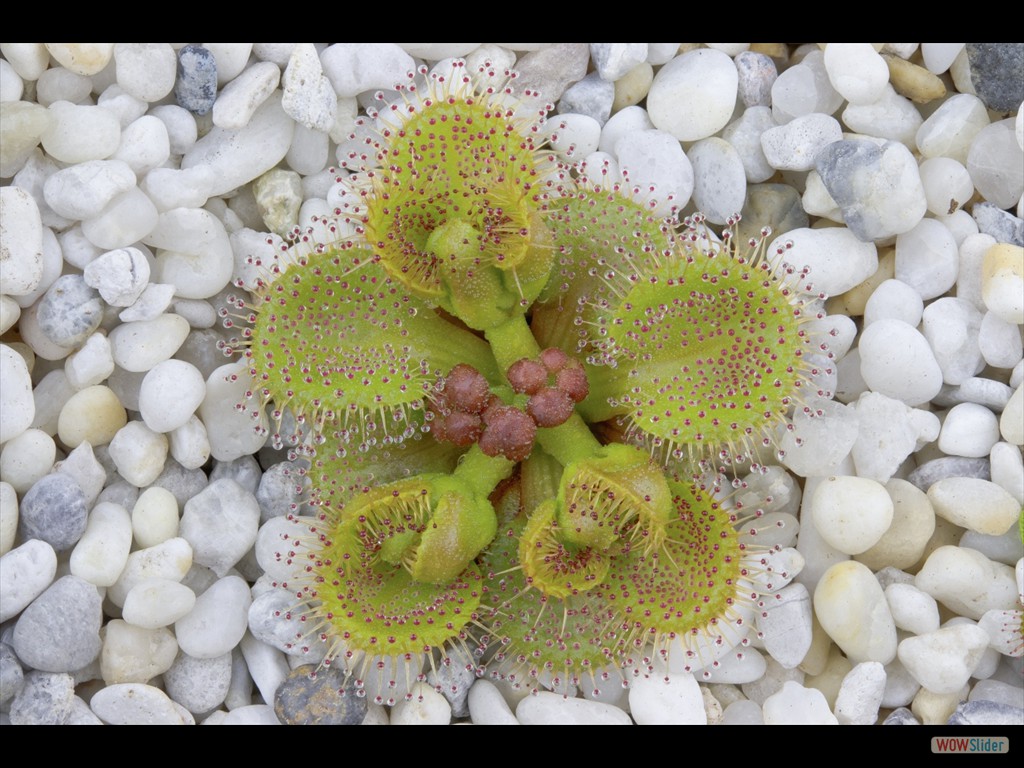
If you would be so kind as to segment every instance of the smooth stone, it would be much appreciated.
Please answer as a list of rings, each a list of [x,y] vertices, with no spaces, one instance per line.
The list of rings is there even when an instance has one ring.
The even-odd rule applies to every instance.
[[[968,93],[956,93],[947,99],[922,123],[915,138],[917,147],[923,157],[949,157],[965,165],[970,144],[979,131],[990,122],[985,104],[976,96]]]
[[[127,414],[116,394],[108,386],[94,385],[74,393],[63,405],[59,414],[56,431],[62,442],[69,447],[75,447],[86,442],[95,447],[107,445],[127,423]]]
[[[875,545],[890,526],[893,518],[893,503],[884,487],[876,481],[860,477],[841,476],[827,478],[819,484],[812,497],[811,510],[816,527],[826,542],[840,551],[852,555],[861,553]]]
[[[776,80],[771,89],[771,104],[776,123],[784,124],[797,117],[813,113],[832,115],[842,105],[844,98],[833,88],[824,65],[824,53],[818,49],[807,53],[799,63],[784,70]]]
[[[177,536],[157,545],[132,552],[124,569],[115,583],[107,591],[107,597],[115,606],[122,607],[129,591],[142,581],[158,578],[181,582],[192,566],[192,550],[187,541]]]
[[[878,267],[877,249],[873,243],[859,241],[851,230],[837,227],[821,229],[801,228],[787,233],[772,240],[768,247],[768,252],[775,255],[780,247],[784,253],[771,256],[774,271],[777,277],[795,286],[803,286],[809,283],[815,292],[823,292],[831,296],[844,293],[868,278]],[[797,267],[798,275],[787,275],[785,265]],[[805,277],[799,273],[805,268],[809,270]]]
[[[622,709],[604,703],[575,698],[568,698],[556,693],[544,691],[522,699],[516,707],[516,719],[523,725],[562,724],[598,725],[602,726],[615,725],[631,725],[632,721]]]
[[[932,484],[943,478],[950,477],[973,477],[990,480],[989,462],[984,459],[971,459],[963,457],[942,457],[921,464],[907,476],[908,481],[912,483],[925,493]]]
[[[990,726],[1011,726],[1018,725],[1024,718],[1024,706],[1019,706],[982,700],[959,703],[947,722],[948,725]]]
[[[260,513],[259,506],[254,496],[230,479],[220,479],[212,482],[200,493],[185,503],[180,525],[181,536],[192,545],[194,562],[210,567],[218,576],[223,577],[255,543],[258,531]]]
[[[552,146],[564,159],[572,159],[585,156],[597,150],[603,135],[602,126],[593,118],[586,115],[572,114],[559,115],[559,122],[553,127],[550,140]],[[646,129],[654,127],[648,121],[641,129]],[[616,133],[616,141],[619,134]]]
[[[260,62],[248,68],[224,87],[223,91],[218,95],[212,109],[212,121],[215,126],[230,130],[240,129],[247,125],[256,109],[274,92],[281,78],[281,72],[278,66],[269,62]]]
[[[160,214],[157,225],[145,238],[146,243],[158,249],[153,281],[175,285],[175,296],[188,299],[204,299],[213,296],[227,285],[231,278],[235,261],[225,227],[213,214],[204,209],[182,207]]]
[[[984,255],[982,265],[982,298],[986,308],[1008,323],[1019,325],[1024,323],[1024,261],[1024,248],[998,242],[987,250]]]
[[[601,125],[605,124],[610,116],[615,95],[615,89],[614,84],[601,78],[597,72],[593,72],[565,90],[559,104],[560,112],[580,114],[591,117]]]
[[[285,157],[291,144],[294,123],[281,107],[280,97],[273,93],[257,110],[245,128],[229,131],[215,126],[182,157],[181,171],[202,168],[202,191],[207,197],[221,195],[239,188],[274,167]]]
[[[21,434],[33,425],[36,413],[32,390],[32,383],[30,373],[23,357],[10,347],[5,344],[0,346],[0,370],[4,383],[3,391],[0,397],[3,407],[0,417],[0,443],[5,443]]]
[[[895,624],[878,581],[868,568],[859,562],[851,560],[835,564],[825,572],[814,591],[814,606],[820,625],[853,662],[874,661],[887,664],[895,657],[897,641]]]
[[[857,555],[856,559],[874,570],[889,566],[906,569],[920,560],[935,528],[935,515],[927,496],[917,487],[902,479],[892,478],[884,485],[893,502],[893,520],[888,529],[873,547]]]
[[[767,162],[761,143],[761,136],[767,130],[776,126],[769,107],[765,106],[751,106],[746,109],[741,116],[729,124],[721,133],[721,137],[732,145],[738,154],[742,163],[747,181],[753,184],[765,181],[775,174],[775,169]],[[764,219],[758,219],[756,224],[762,224]]]
[[[626,107],[636,105],[645,98],[653,81],[654,73],[652,65],[646,62],[641,62],[624,75],[615,81],[615,88],[612,109],[613,113]]]
[[[183,712],[162,690],[150,685],[139,683],[120,683],[107,686],[94,694],[90,702],[90,706],[95,714],[106,723],[113,725],[183,725],[194,724],[194,719],[184,717]]]
[[[631,185],[639,188],[639,199],[644,200],[651,199],[659,201],[652,211],[655,215],[668,215],[674,207],[681,210],[689,200],[694,188],[694,173],[692,165],[677,141],[662,130],[645,130],[623,136],[615,145],[615,153],[623,174]]]
[[[981,661],[982,655],[988,646],[988,633],[978,626],[961,624],[942,628],[926,634],[904,639],[899,646],[898,653],[900,660],[913,677],[927,690],[940,694],[952,694],[961,690]]]
[[[706,725],[708,720],[705,710],[700,687],[692,674],[683,673],[679,674],[668,674],[663,677],[643,676],[633,681],[629,689],[629,702],[631,717],[640,725]]]
[[[936,439],[940,432],[939,418],[928,411],[910,408],[902,402],[876,392],[864,392],[855,403],[860,429],[852,451],[852,457],[859,476],[883,483],[889,480],[911,453]]]
[[[958,385],[973,377],[983,369],[984,365],[978,341],[983,314],[968,301],[954,297],[945,297],[933,302],[923,311],[921,324],[922,332],[929,343],[943,373],[943,379],[946,384]]]
[[[988,610],[1012,610],[1017,600],[1014,572],[1011,567],[991,560],[979,551],[950,545],[936,548],[928,557],[920,571],[915,576],[916,586],[959,615],[978,621]]]
[[[985,126],[976,134],[971,142],[965,164],[975,188],[986,200],[1004,209],[1016,205],[1024,191],[1024,152],[1017,143],[1013,119],[1008,118]]]
[[[867,43],[829,43],[824,50],[824,64],[832,85],[851,105],[872,104],[879,99],[889,79],[888,67],[885,61],[872,45]]]
[[[886,142],[879,146],[868,140],[853,139],[833,142],[821,149],[815,159],[814,166],[831,196],[841,207],[845,223],[861,241],[880,240],[909,231],[922,219],[927,207],[916,160],[904,145],[896,142]]]
[[[83,275],[86,285],[96,289],[107,304],[120,307],[130,307],[139,297],[148,284],[150,275],[149,263],[144,254],[137,248],[129,247],[105,252],[85,266]]]
[[[357,695],[353,681],[347,680],[344,670],[335,668],[318,669],[313,665],[303,665],[292,670],[277,691],[274,698],[274,711],[282,723],[290,725],[360,725],[368,713],[368,704],[365,698]]]
[[[1018,446],[1024,444],[1024,385],[1019,384],[1007,403],[1000,418],[1000,434],[1005,442]]]
[[[982,479],[963,477],[953,477],[940,480],[929,487],[927,493],[936,514],[959,526],[964,527],[982,534],[997,536],[1006,532],[1015,525],[1020,515],[1020,505],[1013,496],[995,483]]]
[[[470,718],[475,725],[520,725],[508,704],[496,686],[488,680],[480,679],[475,682],[469,692],[468,703]]]
[[[1024,504],[1024,459],[1018,449],[1006,442],[999,442],[993,448],[990,454],[990,468],[992,481],[1008,492],[1020,503]]]
[[[923,301],[919,292],[904,281],[893,278],[884,281],[873,291],[865,306],[863,318],[865,327],[880,319],[888,318],[900,320],[912,326],[918,326],[923,312]]]
[[[84,492],[71,476],[61,473],[52,473],[41,478],[25,494],[19,507],[19,534],[22,539],[39,539],[45,541],[59,552],[69,549],[80,539],[86,529],[88,512]]]
[[[127,481],[141,488],[147,487],[159,476],[166,462],[168,450],[168,442],[166,436],[155,432],[139,421],[132,421],[119,430],[111,441],[108,448],[110,457],[119,474]]]
[[[112,111],[98,106],[78,105],[65,101],[56,101],[48,107],[54,119],[41,136],[41,145],[51,157],[64,163],[72,164],[108,158],[117,150],[121,135],[121,127],[117,117]]]
[[[363,92],[381,89],[392,89],[396,83],[404,82],[408,73],[415,70],[416,65],[412,57],[399,46],[392,43],[336,43],[326,48],[320,55],[320,62],[326,75],[338,96],[344,98],[356,96]]]
[[[834,711],[840,725],[872,725],[876,723],[886,683],[886,673],[883,665],[877,662],[865,662],[857,665],[844,677],[837,696]]]
[[[29,429],[4,444],[0,457],[0,474],[15,492],[23,494],[27,491],[42,477],[49,473],[53,467],[56,454],[56,445],[51,437],[39,429]]]
[[[894,583],[888,585],[885,589],[886,598],[898,629],[917,635],[935,631],[939,628],[939,618],[938,605],[932,597],[911,584]]]
[[[58,171],[47,178],[43,188],[44,196],[48,205],[58,214],[72,220],[88,219],[98,215],[108,203],[118,195],[136,186],[136,175],[127,164],[118,160],[91,160]]]
[[[591,43],[589,47],[592,60],[601,78],[605,80],[614,82],[625,75],[639,64],[646,62],[648,53],[648,43]]]
[[[38,539],[31,539],[6,552],[0,559],[0,623],[4,622],[20,613],[51,585],[57,570],[57,558],[52,546],[46,542]]]
[[[694,203],[710,222],[722,225],[742,208],[746,195],[746,172],[739,154],[727,140],[711,137],[697,142],[691,146],[687,156],[692,166]]]
[[[859,429],[855,408],[836,402],[824,400],[818,402],[820,414],[808,415],[799,410],[794,416],[791,429],[786,428],[779,431],[779,447],[784,454],[783,464],[796,474],[803,477],[815,477],[826,476],[837,470],[840,464],[848,455],[856,441]]]
[[[102,333],[92,333],[78,351],[66,358],[64,369],[69,383],[77,390],[81,390],[91,386],[95,386],[106,380],[113,372],[115,367],[109,342],[106,335]]]
[[[44,258],[43,251],[43,232],[38,204],[29,193],[18,187],[6,186],[0,189],[0,238],[2,242],[0,249],[0,274],[5,294],[15,297],[31,293],[38,287],[43,277]]]
[[[175,632],[180,648],[192,657],[203,659],[219,656],[233,649],[241,640],[247,627],[247,616],[251,601],[248,585],[239,576],[227,576],[220,579],[198,596],[193,610],[175,623]]]
[[[21,661],[27,666],[46,672],[71,672],[82,668],[98,657],[102,644],[99,632],[102,621],[102,600],[95,586],[73,575],[67,575],[57,580],[22,612],[14,628],[11,644]]]
[[[773,168],[780,170],[806,171],[815,167],[819,153],[831,144],[842,140],[842,130],[839,123],[829,115],[818,113],[798,116],[791,121],[765,130],[761,136],[761,146],[767,163]]]
[[[757,618],[757,625],[763,636],[764,647],[774,660],[787,669],[794,669],[802,662],[811,646],[812,638],[812,612],[811,599],[807,589],[803,584],[791,584],[777,592],[773,599],[768,601],[763,612]]]
[[[157,208],[146,194],[140,188],[134,187],[114,198],[96,217],[83,221],[82,232],[91,243],[103,250],[110,250],[129,246],[144,238],[156,225],[158,218]]]
[[[666,63],[654,77],[647,99],[648,112],[655,127],[670,134],[680,141],[695,141],[713,135],[726,126],[732,115],[738,91],[738,74],[731,58],[722,52],[711,49],[700,49],[687,52]]]
[[[218,460],[229,461],[240,456],[251,455],[260,449],[266,441],[269,433],[267,416],[254,398],[246,400],[245,393],[250,389],[248,367],[244,362],[226,364],[213,371],[207,379],[206,396],[197,413],[206,427],[210,440],[212,456]],[[245,403],[245,409],[235,409],[235,404]]]
[[[132,541],[131,518],[123,507],[109,502],[100,502],[90,511],[86,530],[71,553],[70,566],[72,574],[99,587],[108,587],[115,583],[126,565]]]
[[[164,43],[115,43],[113,50],[113,57],[117,64],[117,82],[126,92],[143,101],[153,103],[161,100],[173,90],[176,73],[176,56],[170,44]]]
[[[1013,73],[1019,73],[1024,65],[1024,45],[1014,42],[1000,43],[967,43],[965,49],[970,69],[970,78],[976,94],[990,110],[997,112],[1007,112],[1018,108],[1024,99],[1024,83]]]
[[[149,630],[131,625],[120,619],[114,619],[106,624],[103,648],[100,659],[100,666],[103,679],[108,685],[120,683],[145,683],[168,670],[179,652],[174,636],[169,630],[162,628]]]
[[[196,599],[195,593],[191,589],[184,585],[169,579],[147,579],[138,583],[129,590],[125,598],[122,613],[124,620],[134,626],[145,629],[157,629],[168,626],[189,613],[193,609]]]
[[[838,725],[838,720],[831,711],[828,703],[823,694],[815,688],[807,688],[793,681],[786,681],[780,690],[765,699],[762,707],[764,723],[768,725]]]
[[[869,387],[873,390],[911,406],[920,405],[929,401],[938,393],[942,385],[942,372],[925,337],[913,327],[899,320],[883,318],[864,329],[859,346],[861,358],[861,374]]]
[[[923,121],[918,109],[911,100],[899,94],[893,85],[886,85],[880,98],[875,102],[869,104],[857,105],[850,104],[842,113],[842,122],[852,131],[877,138],[897,141],[909,146],[913,146],[916,135]]]
[[[52,125],[54,118],[48,109],[39,104],[27,101],[4,102],[4,109],[0,119],[0,178],[10,178],[22,170],[33,155],[43,135]]]
[[[97,291],[87,285],[81,275],[63,275],[53,283],[36,306],[36,317],[40,330],[53,343],[62,347],[74,347],[79,345],[99,327],[103,313],[103,306]]]
[[[206,385],[202,374],[192,365],[184,361],[171,359],[157,364],[148,372],[143,380],[139,395],[139,411],[146,425],[155,432],[166,433],[184,425],[194,413],[205,396]]]
[[[10,725],[64,725],[70,717],[73,709],[74,691],[74,681],[70,674],[62,673],[52,673],[41,671],[29,671],[24,676],[23,684],[10,703]]]

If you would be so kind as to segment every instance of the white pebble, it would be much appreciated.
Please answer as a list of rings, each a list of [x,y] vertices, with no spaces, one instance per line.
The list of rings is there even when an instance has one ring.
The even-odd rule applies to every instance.
[[[866,478],[843,476],[826,478],[816,489],[812,499],[811,510],[816,528],[828,544],[847,554],[860,554],[876,544],[891,524],[893,517],[893,503],[885,489],[880,483]]]
[[[174,87],[177,61],[173,48],[168,43],[115,43],[113,53],[116,64],[117,83],[127,92],[138,99],[151,103],[159,101],[169,94]]]
[[[917,147],[923,157],[947,157],[966,164],[968,150],[973,139],[982,128],[989,124],[988,112],[983,102],[975,94],[959,93],[948,98],[924,121],[916,135]]]
[[[688,157],[692,166],[693,182],[693,200],[695,205],[713,224],[724,224],[728,218],[741,210],[746,196],[746,172],[739,154],[727,140],[711,137],[697,142],[690,147]]]
[[[219,656],[232,650],[241,640],[247,627],[248,610],[251,603],[250,591],[245,581],[237,576],[227,576],[217,581],[198,597],[193,610],[175,623],[175,632],[180,648],[190,656],[202,659]]]
[[[884,483],[889,480],[911,453],[936,439],[940,429],[939,418],[929,411],[910,408],[904,403],[877,392],[864,392],[855,403],[860,428],[857,439],[853,447],[852,456],[859,476]]]
[[[529,696],[520,701],[516,709],[516,719],[523,725],[558,724],[568,725],[572,724],[605,726],[612,725],[631,725],[632,721],[622,709],[608,704],[576,698],[566,698],[560,694],[545,691]]]
[[[169,142],[170,152],[175,155],[181,155],[188,151],[195,143],[197,139],[197,127],[194,116],[182,107],[172,104],[153,107],[150,111],[150,115],[158,118],[165,126]]]
[[[121,619],[113,619],[104,626],[105,635],[100,660],[100,668],[103,680],[108,684],[129,683],[144,683],[170,669],[178,653],[178,646],[172,633],[164,628],[148,629],[132,625]]]
[[[897,641],[895,625],[882,589],[874,575],[865,565],[852,560],[838,563],[827,570],[815,588],[814,597],[815,612],[823,629],[853,662],[874,661],[887,664],[895,657]]]
[[[831,115],[842,105],[843,98],[832,86],[825,68],[822,51],[814,51],[807,54],[801,62],[784,70],[775,81],[771,89],[771,105],[775,121],[781,125],[801,116],[816,113]]]
[[[803,584],[793,584],[779,590],[774,597],[766,601],[765,609],[757,618],[757,625],[763,636],[765,650],[785,669],[794,669],[803,661],[811,645],[812,639],[812,612],[811,599],[807,589]]]
[[[937,694],[950,694],[958,692],[967,682],[980,663],[989,643],[988,633],[982,628],[972,624],[958,624],[945,627],[926,634],[904,639],[900,644],[898,650],[899,659],[907,670],[925,689]]]
[[[149,283],[144,289],[138,298],[128,307],[118,314],[118,318],[125,324],[153,321],[161,317],[170,306],[174,297],[175,289],[173,285],[162,283]],[[176,316],[178,313],[169,313]]]
[[[91,243],[104,250],[109,250],[129,246],[144,238],[156,225],[158,218],[158,211],[148,196],[136,186],[113,199],[97,216],[83,221],[82,232]]]
[[[131,247],[105,252],[85,266],[83,273],[86,284],[98,290],[104,301],[113,306],[126,307],[134,303],[148,284],[150,273],[149,262],[138,248]]]
[[[57,568],[57,559],[53,547],[39,539],[30,539],[19,546],[10,550],[0,558],[0,622],[4,622],[17,615],[47,589],[53,581]]]
[[[166,436],[155,432],[141,422],[133,420],[120,429],[109,444],[109,455],[122,478],[139,487],[145,487],[151,484],[163,470],[167,458],[168,444]]]
[[[5,186],[0,189],[0,241],[2,245],[2,257],[0,261],[0,279],[3,285],[3,293],[12,296],[21,296],[35,291],[43,277],[43,232],[39,209],[35,199],[27,192],[19,187]]]
[[[642,676],[631,683],[629,690],[629,705],[632,718],[640,725],[707,725],[707,720],[701,691],[693,674],[679,673],[660,676]]]
[[[929,555],[924,565],[915,577],[915,585],[958,614],[977,621],[987,610],[1010,610],[1016,605],[1017,591],[1013,569],[1006,565],[994,562],[978,551],[962,547],[947,545],[938,548]]]
[[[780,429],[779,447],[785,454],[783,461],[786,467],[802,477],[818,477],[830,475],[848,455],[857,439],[858,425],[855,409],[832,401],[821,401],[816,408],[822,411],[822,415],[809,415],[799,411],[794,415],[791,429]]]
[[[139,373],[149,371],[159,363],[169,359],[179,348],[189,333],[189,326],[186,320],[175,314],[163,314],[151,320],[125,323],[115,328],[109,335],[114,361],[121,368],[127,371]]]
[[[886,684],[886,673],[883,665],[877,662],[863,662],[855,666],[843,679],[836,697],[835,714],[839,724],[864,725],[872,725],[876,723]]]
[[[254,112],[275,90],[280,80],[281,74],[279,67],[270,62],[260,62],[251,66],[225,86],[215,101],[212,112],[212,119],[215,126],[232,130],[242,128],[248,124]]]
[[[137,584],[148,579],[158,578],[181,582],[192,566],[192,547],[182,538],[173,538],[154,546],[138,550],[130,554],[126,565],[116,582],[107,591],[107,596],[115,606],[122,606],[129,591]]]
[[[880,319],[889,318],[899,320],[911,326],[918,326],[923,312],[923,300],[916,290],[903,281],[892,278],[882,282],[872,293],[865,305],[863,319],[865,327]]]
[[[988,201],[1000,208],[1009,208],[1017,204],[1024,190],[1024,152],[1017,143],[1013,118],[1008,118],[990,124],[981,129],[974,137],[969,148],[965,165],[975,188]]]
[[[42,146],[50,156],[64,163],[80,163],[91,160],[105,159],[116,151],[120,141],[121,127],[116,115],[109,110],[98,106],[78,105],[65,101],[55,101],[49,108],[54,120],[41,137]]]
[[[912,584],[902,584],[894,583],[886,587],[885,595],[896,625],[898,629],[917,635],[929,633],[939,628],[939,614],[937,602],[929,595]]]
[[[656,128],[667,132],[680,141],[695,141],[715,134],[727,124],[732,115],[738,91],[738,74],[731,58],[722,52],[711,49],[700,49],[685,53],[664,65],[655,76],[647,97],[648,112]]]
[[[339,97],[353,97],[366,91],[381,89],[392,89],[395,84],[405,81],[407,73],[414,70],[416,65],[412,57],[396,44],[388,43],[337,43],[324,50],[320,58],[325,73]]]
[[[207,210],[196,208],[177,208],[160,214],[157,226],[144,238],[147,244],[163,250],[158,257],[154,277],[155,282],[174,284],[176,295],[182,298],[203,299],[211,297],[227,285],[232,275],[234,261],[229,239],[223,223]]]
[[[1003,243],[997,243],[985,251],[982,263],[982,288],[981,293],[985,307],[1007,322],[1018,325],[1024,324],[1024,248]]]
[[[842,139],[842,130],[839,122],[827,114],[813,113],[798,117],[787,123],[765,130],[761,135],[761,146],[766,160],[771,167],[780,170],[791,170],[806,171],[815,167],[815,160],[819,151],[827,145]]]
[[[254,496],[243,488],[234,479],[222,478],[212,482],[185,503],[179,528],[181,535],[192,545],[194,562],[210,567],[221,578],[251,549],[257,538],[260,514],[259,506]]]
[[[861,360],[860,374],[871,389],[913,406],[928,402],[940,391],[942,384],[942,372],[926,339],[914,327],[895,319],[882,319],[864,329],[859,345]]]
[[[131,123],[123,129],[119,146],[112,159],[126,163],[138,177],[167,162],[170,156],[170,140],[165,124],[154,115],[144,115]]]
[[[323,70],[315,48],[312,43],[299,43],[294,48],[282,78],[283,95],[282,104],[284,111],[298,123],[310,129],[326,133],[334,123],[337,107],[337,96],[328,78],[323,74]]]
[[[873,243],[860,241],[849,229],[841,227],[831,227],[821,229],[801,228],[790,231],[774,239],[769,245],[767,251],[770,256],[776,276],[785,281],[801,287],[810,283],[815,291],[835,296],[844,293],[860,283],[875,272],[878,267],[877,247]],[[787,275],[784,265],[791,265],[799,271],[806,267],[810,268],[806,278],[801,279],[796,275]],[[789,249],[783,249],[785,243],[793,243]],[[781,247],[784,253],[775,255]]]
[[[0,456],[0,476],[19,494],[24,494],[42,477],[50,472],[53,467],[56,454],[56,445],[51,436],[41,430],[29,428],[4,444]]]
[[[628,175],[629,184],[640,188],[640,199],[658,201],[651,213],[662,216],[668,215],[674,206],[680,210],[689,201],[694,187],[694,174],[692,166],[677,140],[662,130],[646,130],[628,134],[619,139],[615,146],[615,153],[624,177]]]
[[[71,553],[70,564],[71,573],[99,587],[108,587],[116,582],[127,563],[132,541],[132,527],[130,517],[124,507],[110,502],[99,502],[89,513],[87,528]]]
[[[210,442],[212,456],[221,461],[230,461],[241,456],[253,454],[263,446],[268,436],[268,420],[257,399],[246,400],[245,393],[250,390],[248,367],[243,361],[222,366],[213,371],[207,379],[206,396],[199,408],[198,415],[205,425]],[[245,405],[244,410],[236,410],[235,405],[241,403]]]
[[[1024,385],[1019,384],[1006,405],[1000,418],[1000,434],[1007,443],[1018,446],[1024,445]]]
[[[1011,494],[1019,503],[1024,504],[1024,459],[1018,449],[1006,442],[998,442],[992,449],[990,455],[991,477],[992,481]]]
[[[72,220],[79,220],[95,217],[116,196],[136,186],[136,175],[126,163],[116,160],[93,160],[80,163],[56,172],[47,178],[43,188],[46,203],[58,214]]]
[[[933,302],[923,311],[921,325],[922,333],[929,342],[943,375],[944,383],[958,385],[973,377],[983,369],[984,365],[978,341],[982,315],[969,301],[955,297],[944,297]]]
[[[202,374],[189,362],[171,359],[159,363],[147,372],[139,392],[139,410],[145,424],[155,432],[166,433],[184,425],[194,413],[205,396],[206,385]]]
[[[65,362],[65,370],[69,383],[76,389],[84,389],[98,384],[108,378],[115,368],[110,345],[107,336],[102,333],[92,333],[79,350],[68,357]]]
[[[186,469],[196,469],[203,466],[210,457],[211,453],[210,441],[205,426],[198,416],[192,415],[187,422],[169,433],[170,450],[173,458]]]
[[[558,122],[551,127],[551,146],[562,157],[566,159],[574,159],[578,157],[584,157],[597,150],[602,138],[602,126],[594,118],[587,115],[573,114],[559,115]],[[648,122],[645,128],[653,127]]]
[[[927,158],[920,166],[921,181],[924,188],[929,210],[937,216],[949,215],[965,205],[971,198],[974,193],[974,185],[966,168],[956,160],[945,157]]]
[[[1024,346],[1020,328],[1016,325],[1008,322],[989,310],[984,315],[979,329],[978,344],[985,362],[995,368],[1012,369],[1024,357]]]
[[[987,456],[1000,437],[997,419],[990,409],[974,403],[962,403],[955,406],[948,412],[939,437],[938,446],[945,454],[975,458]]]
[[[761,143],[761,136],[766,130],[777,127],[768,106],[751,106],[746,109],[741,116],[728,125],[722,132],[721,137],[731,144],[739,156],[749,183],[758,183],[766,181],[775,173],[775,169],[767,162]]]
[[[97,717],[110,725],[179,725],[194,724],[194,719],[183,717],[183,711],[160,689],[147,684],[137,683],[121,683],[107,686],[96,692],[90,701],[90,707]]]
[[[949,477],[937,481],[929,487],[927,494],[937,515],[957,525],[982,534],[998,536],[1006,532],[1017,523],[1020,512],[1020,505],[1012,495],[995,483],[980,478],[960,477]],[[988,455],[987,449],[981,456]],[[963,408],[965,404],[955,408]]]
[[[867,104],[849,104],[842,114],[842,122],[852,131],[874,137],[893,140],[913,147],[916,134],[923,121],[919,110],[911,100],[898,94],[892,86],[887,83],[877,101]]]
[[[154,486],[147,489],[140,494],[131,512],[131,525],[135,542],[141,548],[153,547],[178,535],[179,525],[178,504],[173,494],[165,488]]]
[[[448,725],[451,719],[451,707],[445,697],[435,691],[430,685],[421,682],[414,685],[410,691],[411,698],[399,702],[391,709],[390,724],[395,725]]]
[[[495,685],[488,680],[478,679],[471,687],[468,696],[468,705],[471,719],[474,724],[481,725],[515,725],[519,724],[505,700]]]
[[[880,98],[889,79],[888,65],[870,43],[829,43],[824,50],[824,64],[830,80],[836,91],[852,104],[871,104]]]
[[[836,725],[838,721],[829,708],[828,702],[820,691],[815,688],[807,688],[791,680],[785,682],[779,691],[767,697],[762,705],[764,724],[769,725]]]

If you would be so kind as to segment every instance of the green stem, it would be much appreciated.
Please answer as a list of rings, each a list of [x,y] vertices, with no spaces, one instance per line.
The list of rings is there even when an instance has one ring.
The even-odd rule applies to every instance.
[[[515,466],[515,462],[500,456],[490,457],[484,454],[477,444],[473,444],[468,452],[463,457],[452,475],[469,485],[474,492],[484,497],[488,496],[501,481],[510,476]]]
[[[500,369],[506,371],[514,363],[523,358],[532,358],[538,356],[541,350],[528,325],[523,315],[516,315],[486,330],[485,335]]]

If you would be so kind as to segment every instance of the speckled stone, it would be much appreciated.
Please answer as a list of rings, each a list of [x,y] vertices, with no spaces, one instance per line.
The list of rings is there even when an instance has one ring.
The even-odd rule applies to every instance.
[[[901,707],[892,711],[888,717],[883,721],[882,725],[921,725],[911,710],[905,707]]]
[[[999,112],[1007,112],[1018,109],[1024,98],[1024,79],[1020,76],[1024,68],[1024,42],[1003,42],[1001,43],[967,43],[966,50],[970,71],[971,82],[977,95],[989,109]]]
[[[1024,220],[1007,211],[1001,209],[993,203],[987,202],[979,202],[973,206],[971,214],[978,227],[979,232],[990,235],[999,243],[1007,243],[1024,247]]]
[[[368,706],[366,697],[356,697],[354,684],[345,688],[344,672],[337,668],[317,671],[315,678],[310,675],[317,668],[313,665],[303,665],[291,671],[284,683],[279,687],[275,696],[274,711],[282,722],[293,725],[360,725],[367,712]]]
[[[99,325],[102,319],[103,307],[98,291],[88,286],[82,275],[65,275],[58,278],[48,290],[39,303],[37,313],[37,320],[40,329],[48,339],[59,346],[68,347],[77,345],[85,340]]]
[[[922,464],[908,475],[907,480],[925,492],[936,482],[942,479],[952,477],[969,477],[990,480],[990,461],[986,458],[942,457]]]
[[[98,656],[102,645],[99,632],[102,621],[102,600],[95,586],[73,575],[68,575],[56,581],[22,612],[14,628],[12,646],[23,663],[37,670],[52,672],[72,672],[86,666]]]
[[[11,703],[10,716],[12,725],[59,725],[64,723],[71,714],[74,696],[74,681],[70,674],[58,674],[36,671],[32,671],[25,675],[24,685]]]
[[[984,700],[961,702],[948,720],[948,725],[1000,726],[1020,725],[1024,720],[1024,708],[1011,706],[1001,703]]]
[[[178,53],[177,80],[174,90],[175,98],[178,105],[198,115],[204,115],[212,109],[217,96],[217,70],[215,57],[208,49],[198,45],[186,45]]]
[[[24,683],[24,672],[20,663],[11,646],[6,643],[0,643],[0,705],[7,703],[20,691]]]
[[[19,533],[23,540],[36,538],[46,542],[59,552],[69,549],[81,538],[87,527],[88,510],[84,493],[72,477],[64,473],[54,473],[40,478],[26,493],[19,508]]]

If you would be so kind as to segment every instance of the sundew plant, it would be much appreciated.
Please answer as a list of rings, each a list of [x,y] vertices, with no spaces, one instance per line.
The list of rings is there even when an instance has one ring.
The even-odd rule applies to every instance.
[[[300,233],[237,310],[245,331],[232,345],[246,356],[255,397],[270,413],[275,442],[307,455],[315,514],[298,518],[281,548],[301,625],[295,643],[324,645],[324,666],[343,665],[355,691],[391,704],[436,665],[455,656],[484,673],[537,690],[622,686],[638,675],[701,669],[747,641],[754,616],[772,590],[772,552],[741,534],[758,511],[740,510],[728,489],[739,468],[757,472],[760,452],[773,450],[794,409],[807,409],[811,352],[820,357],[823,347],[807,330],[819,303],[778,269],[783,253],[765,254],[766,230],[750,242],[737,242],[735,220],[717,234],[697,215],[683,221],[654,215],[657,192],[604,181],[602,172],[563,162],[546,144],[558,128],[538,94],[514,90],[515,74],[484,66],[471,73],[460,60],[411,74],[394,100],[362,120],[351,140],[343,206]]]

